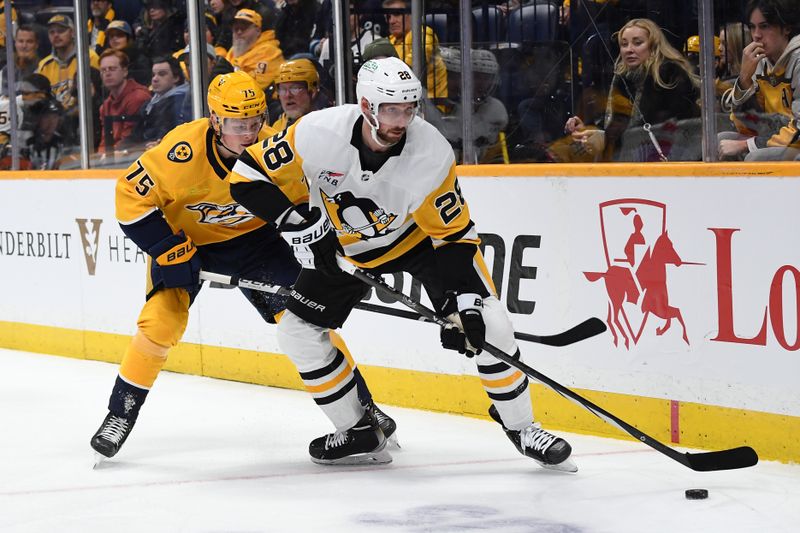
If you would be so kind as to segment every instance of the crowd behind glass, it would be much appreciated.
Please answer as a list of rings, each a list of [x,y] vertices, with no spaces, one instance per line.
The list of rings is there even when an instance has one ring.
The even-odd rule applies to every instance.
[[[462,102],[459,2],[452,0],[423,1],[424,74],[420,76],[428,94],[418,113],[444,133],[463,163],[642,161],[698,161],[702,159],[701,78],[697,3],[663,0],[472,1],[472,102]],[[91,167],[122,167],[161,139],[168,130],[192,119],[186,0],[91,0],[87,31],[93,130]],[[800,157],[797,121],[800,114],[800,13],[795,0],[717,0],[714,4],[714,81],[714,116],[720,160],[793,160]],[[74,5],[67,1],[21,0],[12,3],[12,37],[1,31],[0,168],[11,168],[10,143],[17,142],[20,169],[64,169],[80,167]],[[270,102],[268,122],[279,130],[297,118],[283,106],[295,107],[306,94],[311,101],[303,110],[333,106],[335,93],[333,10],[331,0],[206,0],[204,20],[209,79],[220,73],[244,69],[266,90]],[[413,65],[411,7],[408,0],[349,0],[349,60],[354,74],[367,58],[394,55]],[[318,76],[289,78],[277,84],[282,64],[295,59],[311,60]],[[10,131],[7,48],[14,46],[17,130]],[[464,108],[471,120],[475,160],[462,161]],[[0,0],[3,23],[8,3]]]

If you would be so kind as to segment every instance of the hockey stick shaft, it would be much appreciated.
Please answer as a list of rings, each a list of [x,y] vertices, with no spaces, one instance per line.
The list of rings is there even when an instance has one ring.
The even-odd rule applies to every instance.
[[[520,370],[530,377],[551,389],[560,395],[592,413],[608,423],[616,427],[659,452],[693,470],[701,471],[727,470],[752,466],[758,462],[758,456],[751,447],[740,447],[726,450],[696,453],[682,453],[664,444],[573,391],[523,363],[511,355],[506,353],[487,342],[483,348],[498,359]],[[380,278],[358,268],[340,257],[338,263],[342,269],[367,284],[383,292],[444,328],[452,323],[439,316],[419,302],[388,285]]]
[[[552,335],[537,335],[521,332],[515,332],[515,339],[552,346],[566,346],[589,338],[605,331],[606,327],[602,321],[593,317],[563,332]],[[200,279],[225,285],[245,288],[285,296],[291,295],[291,289],[285,287],[254,280],[244,279],[238,277],[204,271],[200,271]],[[355,307],[356,309],[417,321],[432,323],[436,323],[422,314],[404,310],[360,301]]]

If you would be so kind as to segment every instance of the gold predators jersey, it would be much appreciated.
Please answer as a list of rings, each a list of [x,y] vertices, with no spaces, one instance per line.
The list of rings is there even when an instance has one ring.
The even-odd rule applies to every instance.
[[[362,168],[359,152],[362,118],[357,105],[344,105],[310,113],[284,131],[249,148],[236,163],[230,178],[232,183],[263,181],[278,187],[291,202],[299,204],[308,193],[311,205],[324,209],[336,229],[346,256],[359,266],[372,268],[401,256],[429,236],[436,247],[448,242],[478,243],[479,239],[456,179],[453,151],[446,139],[431,125],[419,118],[412,120],[404,141],[392,148],[396,152],[375,172]]]
[[[147,151],[118,178],[116,189],[116,216],[121,225],[130,225],[142,220],[155,211],[161,211],[173,231],[183,230],[199,246],[228,240],[262,227],[265,223],[234,201],[230,194],[228,179],[230,170],[217,150],[212,130],[206,117],[179,126],[170,131],[157,146]],[[259,134],[260,140],[273,130],[266,129]]]

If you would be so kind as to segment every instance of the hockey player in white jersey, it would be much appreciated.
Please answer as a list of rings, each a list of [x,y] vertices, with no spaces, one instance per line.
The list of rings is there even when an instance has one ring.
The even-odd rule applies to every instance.
[[[232,196],[254,214],[277,225],[303,267],[278,330],[279,345],[297,367],[308,391],[335,426],[335,432],[313,440],[309,449],[312,461],[324,464],[382,463],[392,459],[384,449],[385,439],[372,415],[359,404],[347,360],[328,340],[328,330],[341,327],[355,304],[364,296],[368,286],[337,268],[337,252],[359,267],[378,274],[406,271],[421,281],[436,309],[463,327],[442,329],[442,346],[475,355],[480,378],[493,404],[489,411],[521,453],[552,469],[575,471],[569,443],[534,424],[526,375],[480,350],[487,341],[506,352],[519,354],[510,320],[498,298],[478,247],[479,239],[455,175],[455,159],[448,141],[432,126],[416,116],[422,93],[421,84],[406,64],[394,57],[365,62],[359,73],[356,92],[359,103],[312,112],[285,131],[247,149],[235,164],[230,180]]]

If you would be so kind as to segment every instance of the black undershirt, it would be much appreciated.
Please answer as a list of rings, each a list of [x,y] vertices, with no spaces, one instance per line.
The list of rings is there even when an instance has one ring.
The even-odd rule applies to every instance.
[[[386,163],[390,157],[398,155],[402,152],[406,139],[405,134],[398,143],[392,146],[387,151],[377,152],[372,150],[364,143],[362,135],[362,129],[364,117],[360,116],[354,125],[350,143],[359,150],[359,154],[361,169],[375,173]]]

